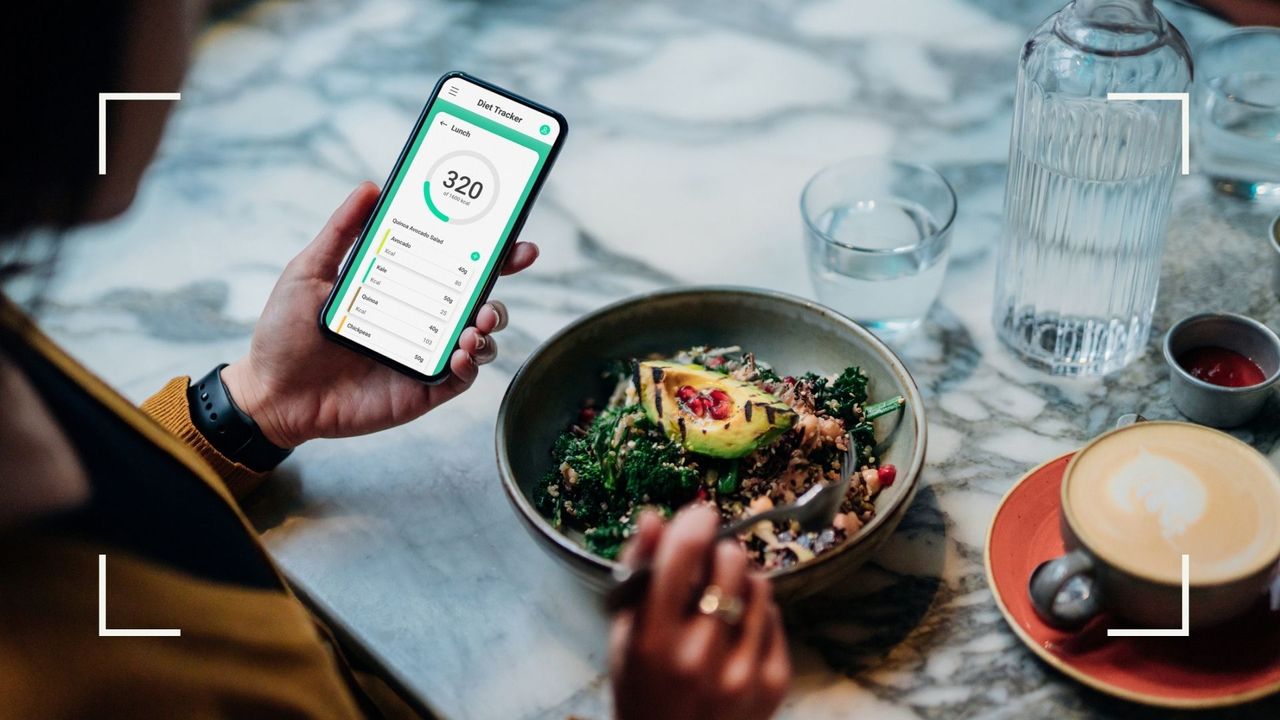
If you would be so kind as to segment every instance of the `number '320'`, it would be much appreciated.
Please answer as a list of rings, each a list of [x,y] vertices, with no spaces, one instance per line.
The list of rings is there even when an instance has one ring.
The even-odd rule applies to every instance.
[[[483,191],[483,184],[455,171],[448,171],[446,179],[442,184],[444,188],[453,190],[460,194],[464,194],[473,199],[478,199],[481,195]]]

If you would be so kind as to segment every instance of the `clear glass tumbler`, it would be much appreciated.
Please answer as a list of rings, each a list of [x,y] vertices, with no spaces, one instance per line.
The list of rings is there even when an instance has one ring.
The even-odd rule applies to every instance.
[[[1271,198],[1280,199],[1280,29],[1251,27],[1233,30],[1212,40],[1197,48],[1194,94],[1196,145],[1191,156],[1199,170],[1208,175],[1219,191],[1248,199]]]
[[[947,263],[950,231],[956,210],[956,196],[945,178],[929,167],[882,158],[857,158],[835,164],[817,173],[804,188],[800,203],[804,225],[810,276],[819,301],[857,321],[883,337],[894,337],[917,326],[928,312],[940,290]]]

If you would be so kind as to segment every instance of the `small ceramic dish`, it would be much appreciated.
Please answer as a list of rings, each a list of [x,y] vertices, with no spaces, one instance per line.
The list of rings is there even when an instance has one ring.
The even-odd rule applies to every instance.
[[[1162,351],[1170,371],[1170,391],[1173,403],[1182,414],[1195,422],[1218,428],[1233,427],[1246,423],[1257,414],[1271,394],[1273,387],[1280,378],[1280,336],[1261,323],[1245,316],[1229,313],[1207,313],[1188,317],[1175,324],[1167,333]],[[1195,376],[1184,364],[1187,353],[1208,348],[1228,351],[1252,362],[1261,373],[1261,380],[1247,385],[1234,387],[1212,383]]]

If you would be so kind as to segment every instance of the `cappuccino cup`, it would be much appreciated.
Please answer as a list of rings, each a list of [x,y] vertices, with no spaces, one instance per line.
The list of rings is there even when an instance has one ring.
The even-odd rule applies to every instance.
[[[1077,453],[1066,468],[1061,487],[1061,532],[1067,554],[1041,564],[1031,576],[1029,590],[1034,610],[1048,625],[1065,630],[1080,628],[1105,610],[1144,627],[1182,628],[1182,555],[1188,555],[1189,626],[1211,626],[1241,614],[1257,603],[1273,581],[1280,559],[1280,473],[1258,450],[1224,433],[1188,422],[1137,422],[1098,436]]]

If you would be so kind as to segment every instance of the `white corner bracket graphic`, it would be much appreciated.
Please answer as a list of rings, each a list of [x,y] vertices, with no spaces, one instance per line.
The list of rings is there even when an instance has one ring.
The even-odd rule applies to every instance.
[[[1277,565],[1273,573],[1272,581],[1269,588],[1270,604],[1271,611],[1280,611],[1280,564]]]
[[[98,561],[99,576],[98,581],[98,636],[103,637],[181,637],[181,629],[112,629],[107,627],[106,614],[106,554],[98,554]]]
[[[1115,100],[1142,101],[1142,100],[1181,101],[1181,175],[1189,175],[1189,93],[1173,93],[1147,92],[1145,93],[1108,93],[1107,97],[1108,101]]]
[[[1181,628],[1157,629],[1108,629],[1106,634],[1110,637],[1189,637],[1190,633],[1189,612],[1189,555],[1183,554],[1181,558]]]
[[[106,106],[108,100],[165,100],[176,101],[181,99],[181,94],[177,92],[168,93],[158,92],[143,93],[109,92],[99,93],[98,110],[98,137],[99,151],[98,174],[103,175],[107,174],[106,143]]]

